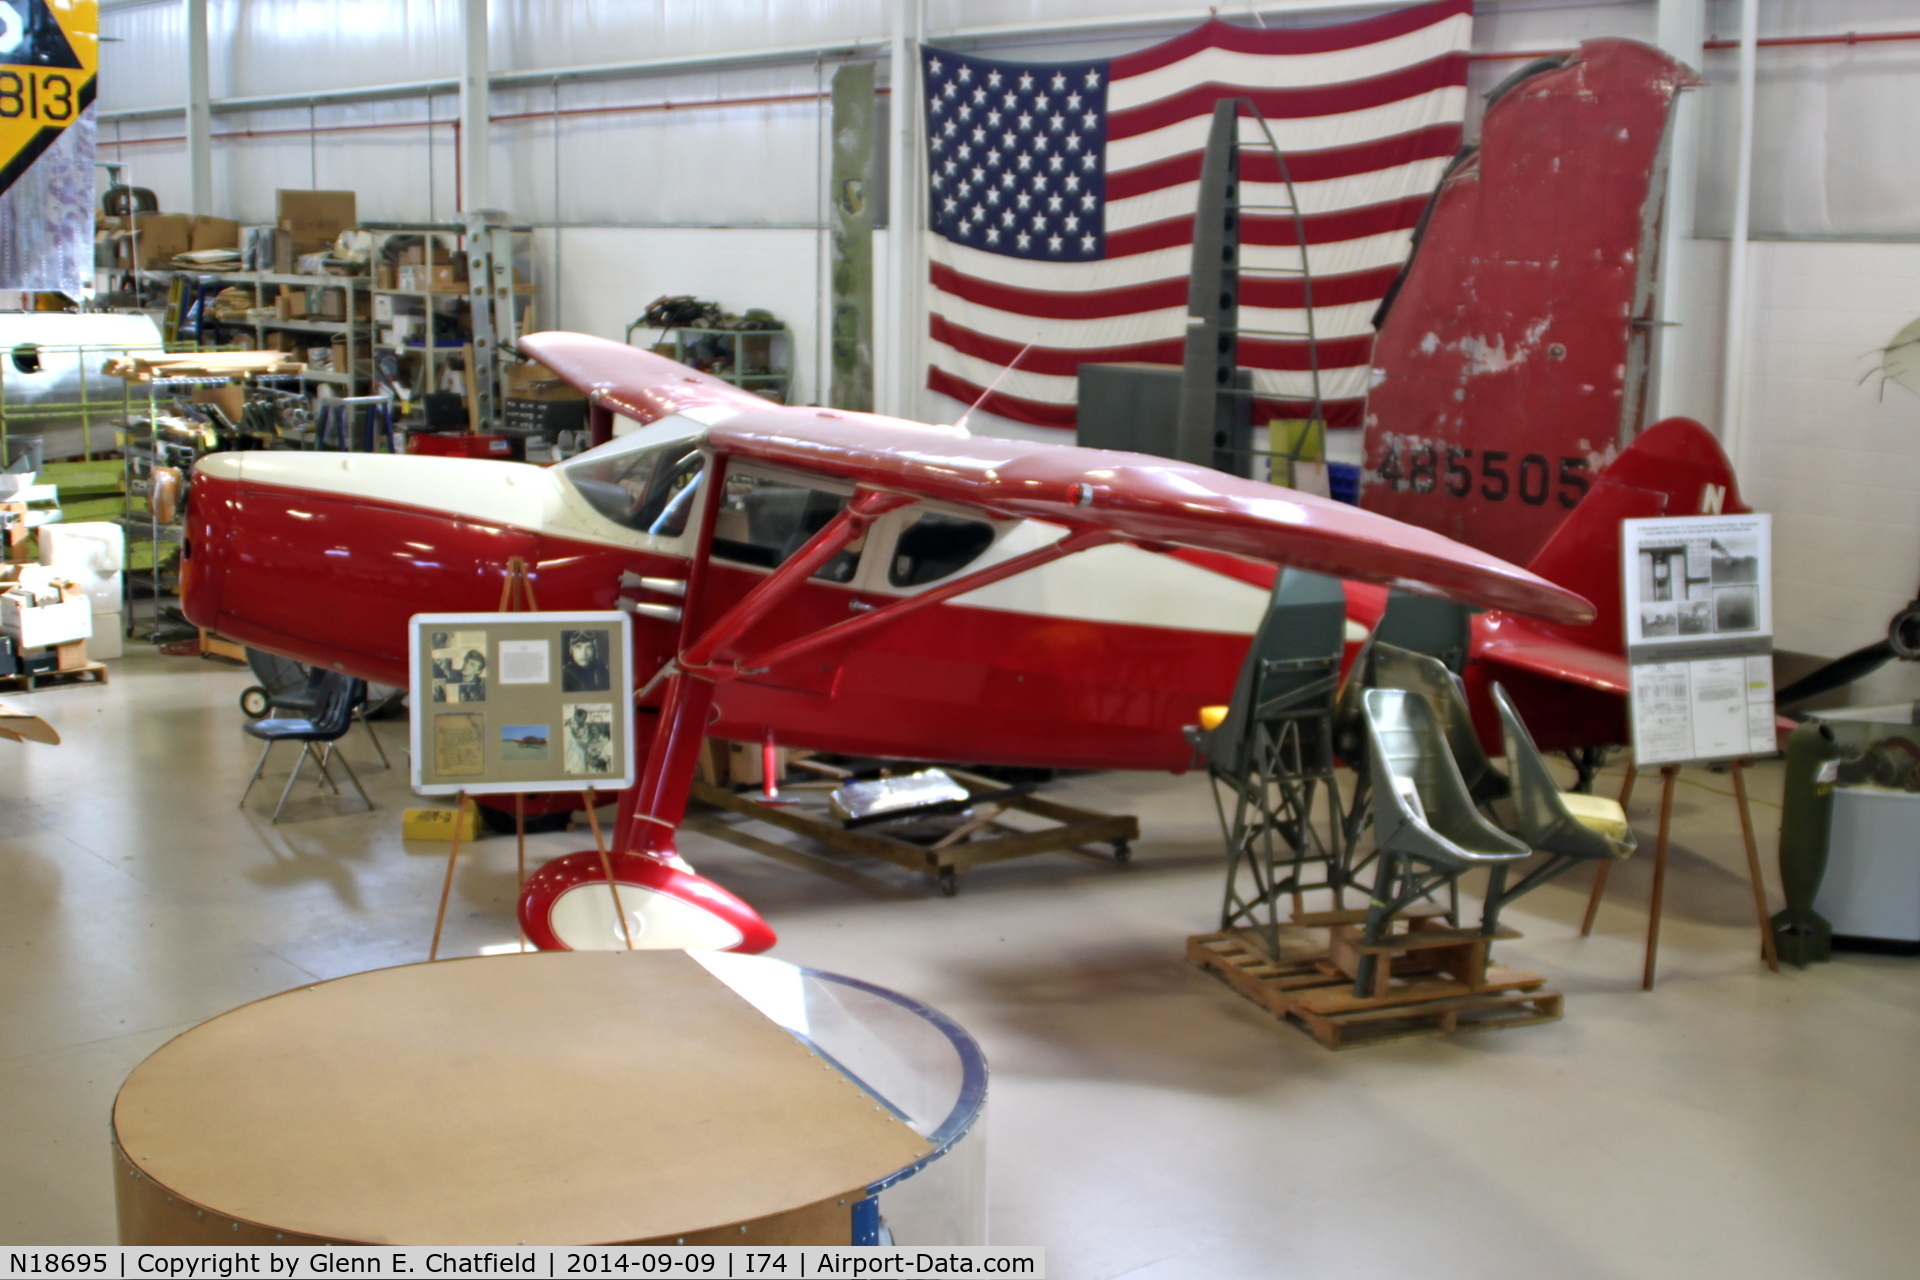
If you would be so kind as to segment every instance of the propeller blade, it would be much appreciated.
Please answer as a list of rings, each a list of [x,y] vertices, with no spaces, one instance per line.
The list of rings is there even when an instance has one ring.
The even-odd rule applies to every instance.
[[[1776,706],[1786,706],[1850,684],[1875,671],[1897,655],[1890,641],[1883,640],[1850,653],[1819,668],[1779,691],[1776,696]]]

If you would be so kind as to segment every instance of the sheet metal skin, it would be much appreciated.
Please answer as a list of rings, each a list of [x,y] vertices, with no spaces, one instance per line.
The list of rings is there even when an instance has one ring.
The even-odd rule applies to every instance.
[[[1478,152],[1466,153],[1440,185],[1375,343],[1374,380],[1367,406],[1361,506],[1447,535],[1516,563],[1528,563],[1591,489],[1594,479],[1642,427],[1664,198],[1669,117],[1675,92],[1699,78],[1659,50],[1627,39],[1587,40],[1565,65],[1524,78],[1487,109]]]
[[[1142,455],[985,437],[875,415],[815,409],[777,409],[711,379],[696,381],[683,366],[621,344],[578,334],[547,333],[522,338],[520,348],[601,403],[646,423],[687,408],[741,406],[745,411],[712,424],[706,442],[715,455],[788,467],[924,498],[974,507],[1001,517],[1038,519],[1076,529],[1109,529],[1141,543],[1188,547],[1283,563],[1328,575],[1431,591],[1480,605],[1577,623],[1592,616],[1587,602],[1499,559],[1424,530],[1410,528],[1336,502],[1188,464]]]
[[[770,725],[779,737],[822,750],[1081,768],[1184,769],[1190,754],[1178,729],[1230,690],[1248,639],[1232,633],[1099,623],[946,603],[905,617],[858,643],[826,649],[757,677],[726,681],[711,734],[756,741]],[[620,575],[684,578],[688,562],[625,548],[591,544],[415,507],[202,476],[196,480],[189,526],[192,554],[182,604],[191,618],[244,643],[384,683],[406,683],[406,618],[421,611],[487,611],[498,607],[502,565],[516,554],[532,565],[544,609],[616,608]],[[809,579],[751,639],[769,642],[845,620],[859,591]],[[636,614],[634,670],[649,675],[674,656],[681,628]],[[714,609],[745,596],[765,575],[709,561]],[[644,752],[655,721],[644,715],[636,722]]]

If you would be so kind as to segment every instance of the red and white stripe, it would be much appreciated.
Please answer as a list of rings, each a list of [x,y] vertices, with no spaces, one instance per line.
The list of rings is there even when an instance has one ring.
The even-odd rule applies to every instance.
[[[972,249],[929,231],[930,389],[972,403],[1028,343],[1037,343],[983,405],[992,413],[1036,425],[1073,427],[1080,364],[1131,361],[1178,365],[1182,359],[1193,213],[1213,104],[1222,96],[1249,96],[1258,106],[1288,164],[1306,233],[1323,400],[1333,425],[1358,425],[1367,384],[1374,311],[1405,261],[1418,217],[1462,140],[1472,0],[1440,1],[1363,21],[1311,29],[1259,30],[1212,21],[1174,40],[1112,60],[1108,102],[1106,258],[1089,264],[1031,261]],[[1298,277],[1259,275],[1259,269],[1300,266],[1296,232],[1290,215],[1248,211],[1242,223],[1241,328],[1297,332],[1306,326]],[[1311,396],[1310,354],[1303,339],[1242,338],[1239,353],[1269,414],[1303,415]],[[1284,206],[1287,192],[1258,122],[1242,120],[1242,207]]]

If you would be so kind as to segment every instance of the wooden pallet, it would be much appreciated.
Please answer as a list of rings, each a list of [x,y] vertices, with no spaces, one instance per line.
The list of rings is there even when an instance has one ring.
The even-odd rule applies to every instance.
[[[1335,963],[1327,948],[1308,945],[1300,928],[1289,927],[1283,935],[1281,959],[1276,960],[1252,937],[1240,930],[1194,935],[1188,939],[1187,957],[1275,1016],[1303,1028],[1328,1049],[1340,1050],[1395,1040],[1510,1027],[1557,1020],[1562,1016],[1562,994],[1545,989],[1543,975],[1486,963],[1478,986],[1432,970],[1401,974],[1382,964],[1387,976],[1379,995],[1355,996],[1353,978]]]
[[[80,667],[36,673],[22,673],[0,677],[0,690],[16,692],[28,692],[46,688],[85,684],[108,684],[108,668],[102,663],[89,661]]]
[[[1109,844],[1117,861],[1128,861],[1131,842],[1140,837],[1137,818],[1089,811],[1030,794],[1005,796],[999,782],[949,766],[945,772],[975,795],[1000,794],[1004,796],[929,846],[901,839],[874,828],[849,829],[827,811],[824,792],[786,788],[789,804],[763,805],[752,795],[696,779],[690,792],[696,801],[798,833],[838,852],[877,858],[934,877],[943,893],[955,894],[958,874],[983,864],[1096,844]],[[1025,830],[995,820],[1007,810],[1016,810],[1052,824],[1037,830]],[[738,840],[722,824],[705,829],[709,833],[762,853],[764,843],[743,832]]]

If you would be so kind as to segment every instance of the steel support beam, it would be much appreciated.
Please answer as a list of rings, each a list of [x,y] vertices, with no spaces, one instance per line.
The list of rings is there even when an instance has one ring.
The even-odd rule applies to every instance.
[[[472,211],[490,206],[490,101],[488,0],[460,0],[463,36],[460,84],[460,125],[459,150],[462,177],[459,195],[462,209]]]
[[[185,16],[187,87],[186,133],[189,176],[189,209],[194,215],[213,216],[211,109],[207,0],[184,0]]]
[[[1737,474],[1741,464],[1744,431],[1750,224],[1757,41],[1757,0],[1742,0],[1739,57],[1739,105],[1733,221],[1729,250],[1721,397],[1720,442]]]
[[[919,166],[916,145],[918,118],[918,54],[924,25],[923,0],[894,0],[889,55],[890,88],[888,258],[886,327],[890,337],[884,394],[877,399],[882,413],[918,420],[921,349],[918,277],[921,258],[919,201]]]
[[[1684,89],[1675,98],[1670,129],[1667,180],[1658,285],[1658,317],[1663,323],[1657,331],[1650,419],[1656,421],[1673,416],[1701,416],[1694,395],[1690,395],[1679,374],[1694,351],[1689,344],[1705,318],[1705,299],[1683,292],[1696,249],[1695,239],[1702,108],[1700,93]],[[1656,45],[1697,72],[1703,72],[1706,9],[1705,0],[1658,0],[1656,15]]]

